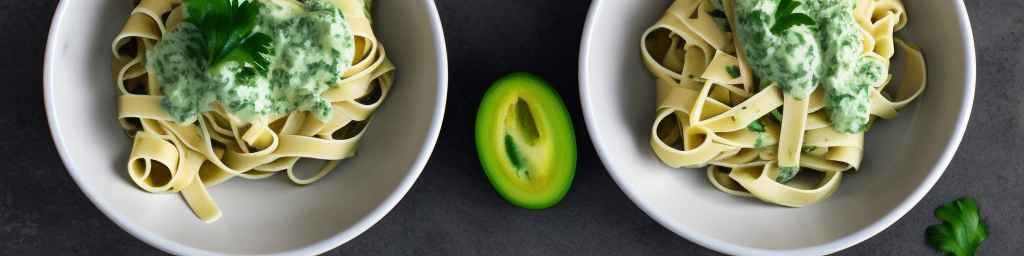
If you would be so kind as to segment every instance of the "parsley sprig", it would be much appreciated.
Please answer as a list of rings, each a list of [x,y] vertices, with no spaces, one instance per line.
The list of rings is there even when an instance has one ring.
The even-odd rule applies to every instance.
[[[930,226],[926,229],[927,242],[938,250],[946,252],[950,255],[961,256],[967,256],[974,255],[977,249],[987,236],[987,227],[981,218],[976,202],[973,198],[964,197],[944,205],[935,210],[935,217],[943,221],[943,223]]]
[[[801,2],[794,0],[782,0],[777,7],[775,15],[775,23],[770,29],[772,33],[779,34],[792,27],[799,25],[816,25],[816,22],[808,15],[801,13],[794,13],[796,8],[801,5]]]
[[[185,0],[186,21],[198,27],[203,38],[210,72],[214,72],[226,63],[233,62],[262,73],[267,71],[272,53],[272,39],[268,34],[253,32],[258,22],[261,4],[252,0]]]

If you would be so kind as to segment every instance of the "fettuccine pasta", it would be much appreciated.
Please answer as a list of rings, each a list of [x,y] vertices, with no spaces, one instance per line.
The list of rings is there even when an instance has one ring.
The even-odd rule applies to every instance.
[[[833,125],[827,89],[818,85],[803,99],[786,94],[779,83],[758,77],[753,70],[743,44],[736,35],[737,19],[734,0],[676,0],[661,19],[646,31],[641,40],[642,55],[645,65],[656,78],[657,112],[651,131],[650,143],[656,156],[667,165],[678,168],[706,168],[706,174],[713,187],[731,195],[756,198],[769,203],[792,207],[800,207],[822,201],[836,191],[843,176],[860,167],[864,149],[864,131],[854,132],[839,131]],[[895,87],[891,74],[868,89],[869,125],[878,118],[888,119],[896,116],[897,111],[918,97],[925,90],[926,72],[924,58],[917,48],[895,36],[907,23],[907,15],[900,0],[852,0],[851,11],[859,31],[864,58],[881,61],[887,71],[897,51],[903,61],[900,83]],[[791,180],[783,176],[798,174],[803,178]],[[779,166],[799,166],[794,171]],[[808,182],[813,176],[820,179]]]
[[[193,122],[181,123],[172,118],[162,105],[161,85],[146,65],[147,52],[184,20],[182,0],[141,0],[113,42],[113,75],[118,94],[118,118],[123,129],[134,140],[127,164],[128,176],[143,190],[154,193],[180,193],[197,217],[206,222],[216,221],[222,214],[208,191],[209,188],[236,177],[247,179],[265,179],[281,173],[296,184],[310,184],[324,177],[342,160],[353,156],[374,112],[383,102],[392,86],[394,67],[373,32],[367,10],[368,0],[330,0],[344,15],[355,40],[355,55],[350,67],[344,71],[339,82],[322,94],[332,108],[328,119],[317,118],[310,111],[296,111],[246,120],[232,114],[217,102],[212,103],[211,111],[203,112]],[[300,177],[293,168],[300,159],[322,160],[320,170],[308,177]]]

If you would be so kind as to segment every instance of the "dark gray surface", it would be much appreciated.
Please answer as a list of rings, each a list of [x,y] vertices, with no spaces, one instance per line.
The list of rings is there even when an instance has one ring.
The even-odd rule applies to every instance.
[[[575,255],[713,255],[717,254],[679,237],[652,221],[623,195],[604,170],[591,145],[582,120],[577,93],[577,52],[588,1],[514,0],[437,0],[447,39],[450,67],[450,92],[444,130],[432,158],[416,185],[393,211],[363,235],[329,253],[333,255]],[[162,253],[135,239],[112,223],[87,200],[68,176],[52,144],[42,104],[42,61],[46,34],[56,1],[48,0],[0,0],[0,76],[4,89],[0,96],[0,189],[0,255],[109,254],[149,255]],[[1024,250],[1024,198],[1024,159],[1018,150],[1024,147],[1024,107],[1018,106],[1024,94],[1024,43],[1024,2],[1017,0],[968,0],[967,5],[972,18],[978,55],[978,79],[975,106],[967,134],[955,159],[932,191],[910,212],[893,226],[863,243],[840,253],[846,255],[938,255],[924,243],[924,228],[937,222],[930,213],[939,205],[965,195],[977,196],[990,228],[990,236],[981,249],[981,255],[1020,255]],[[563,202],[550,210],[538,211],[523,210],[506,204],[493,191],[478,166],[471,135],[473,119],[480,96],[492,79],[511,71],[532,71],[548,79],[561,93],[574,116],[579,143],[579,163],[574,186]]]

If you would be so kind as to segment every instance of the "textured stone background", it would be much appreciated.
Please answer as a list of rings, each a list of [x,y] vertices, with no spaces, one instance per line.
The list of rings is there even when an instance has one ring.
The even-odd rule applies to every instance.
[[[585,133],[577,96],[577,53],[582,27],[589,2],[584,0],[437,0],[446,33],[450,65],[450,93],[443,133],[431,160],[417,183],[395,210],[363,235],[329,253],[333,255],[545,255],[568,254],[591,255],[718,255],[675,235],[651,220],[624,196],[606,173]],[[48,27],[56,0],[1,0],[0,5],[0,115],[0,186],[0,255],[78,255],[109,254],[142,255],[163,254],[120,229],[97,210],[78,189],[64,170],[50,138],[42,103],[42,59]],[[1024,2],[1017,0],[965,0],[972,18],[978,55],[978,77],[976,102],[966,137],[957,155],[936,187],[910,212],[890,228],[871,239],[840,253],[844,255],[938,255],[924,243],[924,229],[937,221],[930,214],[939,205],[967,194],[978,198],[991,230],[989,239],[981,249],[981,255],[1020,255],[1024,248],[1024,198],[1024,159],[1018,150],[1024,147],[1024,112],[1019,100],[1024,94],[1024,50]],[[479,169],[470,135],[479,98],[486,86],[501,73],[528,69],[546,78],[559,89],[574,116],[580,147],[579,165],[573,190],[558,207],[538,212],[513,208],[497,197]]]

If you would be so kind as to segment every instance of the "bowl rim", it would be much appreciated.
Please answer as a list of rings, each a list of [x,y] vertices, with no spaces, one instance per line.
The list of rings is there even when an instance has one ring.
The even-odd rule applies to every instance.
[[[866,227],[830,242],[814,246],[794,249],[765,249],[739,245],[696,232],[676,223],[670,218],[660,214],[644,204],[638,203],[638,195],[625,186],[623,174],[615,170],[611,152],[601,145],[601,139],[597,134],[595,123],[597,114],[593,113],[593,103],[588,89],[590,64],[588,52],[592,50],[591,40],[595,34],[594,23],[604,0],[594,0],[590,6],[582,36],[579,57],[579,90],[581,103],[588,132],[600,159],[615,182],[631,201],[646,214],[666,228],[688,240],[710,249],[732,255],[821,255],[830,254],[850,247],[866,240],[886,229],[902,217],[917,204],[939,179],[954,156],[964,135],[972,109],[976,82],[976,55],[972,28],[965,4],[961,1],[953,1],[955,11],[958,15],[960,30],[966,32],[960,38],[965,47],[962,52],[965,62],[965,83],[963,89],[962,103],[957,118],[954,132],[947,142],[947,146],[922,183],[904,200],[878,220]]]
[[[390,212],[411,188],[422,172],[433,151],[439,136],[445,111],[448,86],[448,64],[446,46],[442,24],[434,0],[423,0],[426,7],[433,42],[437,45],[435,52],[436,64],[438,68],[436,81],[438,93],[435,100],[438,104],[434,106],[433,115],[425,140],[422,144],[419,154],[410,167],[411,172],[405,176],[396,189],[376,207],[350,227],[320,241],[300,247],[273,253],[271,255],[317,255],[337,247],[353,239],[366,231]],[[60,127],[60,120],[55,111],[52,82],[55,72],[52,67],[55,62],[56,43],[63,38],[56,33],[61,27],[70,1],[64,0],[59,2],[53,16],[47,38],[43,71],[43,92],[48,124],[56,148],[67,171],[84,194],[99,210],[121,228],[147,244],[168,253],[190,255],[219,255],[224,253],[195,248],[169,239],[144,228],[127,222],[122,214],[112,209],[104,199],[92,196],[97,193],[95,188],[81,179],[73,160],[69,158]]]

